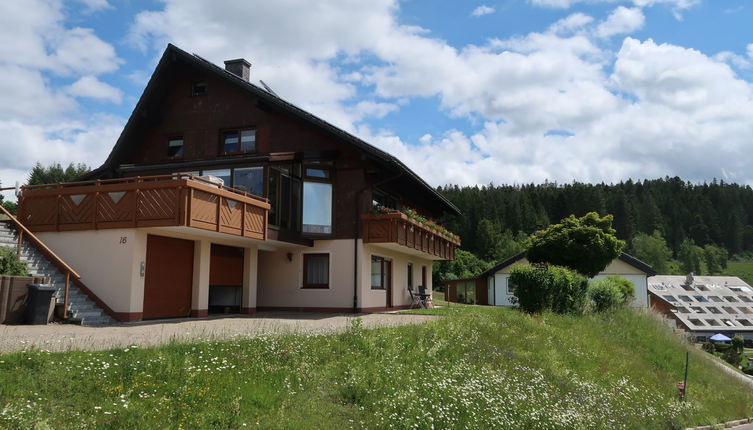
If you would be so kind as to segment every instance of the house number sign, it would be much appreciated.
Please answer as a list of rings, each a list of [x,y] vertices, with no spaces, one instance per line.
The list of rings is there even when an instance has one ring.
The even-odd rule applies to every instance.
[[[119,240],[119,243],[122,244],[126,244],[127,242],[127,236],[121,236]]]

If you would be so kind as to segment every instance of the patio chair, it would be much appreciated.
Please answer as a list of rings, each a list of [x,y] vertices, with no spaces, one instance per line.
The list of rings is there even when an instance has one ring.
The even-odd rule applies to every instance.
[[[419,287],[418,285],[419,295],[419,299],[422,308],[433,308],[432,297],[430,293],[427,293],[426,287],[422,285],[420,285]]]
[[[411,302],[410,309],[412,309],[418,307],[423,307],[420,298],[418,294],[414,293],[414,292],[411,286],[408,286],[408,291],[411,298]]]

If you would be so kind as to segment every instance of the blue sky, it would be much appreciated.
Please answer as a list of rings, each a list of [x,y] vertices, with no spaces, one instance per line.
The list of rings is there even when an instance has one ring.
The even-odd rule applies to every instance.
[[[396,155],[434,185],[585,181],[590,182],[677,176],[696,182],[716,178],[751,184],[753,161],[748,155],[753,129],[753,6],[746,0],[512,0],[461,2],[419,0],[241,1],[167,0],[163,1],[109,0],[14,0],[0,3],[0,83],[5,95],[0,103],[0,181],[7,186],[24,179],[35,162],[81,162],[97,167],[107,156],[168,41],[221,65],[224,59],[243,57],[252,62],[251,82],[265,81],[282,97]]]

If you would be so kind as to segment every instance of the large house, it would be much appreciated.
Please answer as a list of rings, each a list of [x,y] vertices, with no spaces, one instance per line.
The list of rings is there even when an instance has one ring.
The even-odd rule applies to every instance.
[[[648,289],[650,306],[665,316],[674,327],[685,331],[698,339],[705,340],[718,332],[731,337],[739,335],[747,339],[753,339],[753,288],[738,277],[726,276],[695,276],[691,274],[686,276],[654,276],[649,279]]]
[[[408,287],[432,286],[432,261],[452,259],[460,239],[427,219],[460,212],[456,207],[396,158],[249,82],[251,64],[242,59],[226,61],[224,69],[169,44],[108,159],[81,182],[22,188],[17,218],[81,276],[77,286],[116,320],[125,321],[170,317],[203,316],[213,312],[252,313],[259,309],[361,312],[407,307],[412,299]]]
[[[445,282],[448,300],[500,306],[514,306],[514,296],[513,285],[510,281],[510,273],[514,267],[529,264],[525,250],[500,262],[473,278],[453,280]],[[636,296],[632,304],[636,307],[648,307],[647,288],[647,278],[657,273],[648,265],[626,253],[622,253],[593,279],[600,279],[616,275],[633,282],[636,290]]]

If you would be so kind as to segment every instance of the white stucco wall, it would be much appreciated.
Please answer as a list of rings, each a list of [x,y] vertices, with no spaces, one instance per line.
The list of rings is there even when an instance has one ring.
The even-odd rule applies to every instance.
[[[635,307],[648,307],[647,279],[647,275],[639,269],[632,266],[619,259],[615,259],[598,275],[592,279],[602,279],[610,276],[617,275],[633,282],[636,290],[636,297],[632,304]],[[512,306],[511,299],[514,295],[508,293],[508,284],[509,274],[514,267],[521,265],[529,265],[528,259],[524,258],[496,272],[494,276],[489,278],[494,284],[493,295],[490,295],[490,302],[494,302],[496,306]]]
[[[377,290],[371,289],[371,260],[372,256],[387,258],[392,261],[392,306],[407,306],[411,304],[411,299],[407,287],[407,277],[408,263],[413,263],[413,283],[414,293],[418,293],[418,286],[422,284],[422,267],[426,267],[426,283],[427,291],[432,292],[432,261],[418,256],[399,252],[392,249],[371,244],[366,244],[362,256],[362,268],[361,285],[362,308],[374,308],[385,307],[387,302],[386,290]]]
[[[340,240],[316,240],[314,246],[310,248],[297,247],[280,249],[275,251],[259,251],[258,265],[259,275],[257,289],[257,307],[312,308],[339,308],[346,312],[353,308],[354,284],[354,242],[351,238]],[[364,245],[360,239],[357,243],[359,264],[358,273],[358,307],[362,309],[377,308],[384,308],[387,304],[386,290],[371,290],[371,259],[373,255],[390,259],[392,263],[392,306],[408,306],[411,302],[407,289],[407,268],[409,262],[413,263],[413,284],[416,291],[421,282],[421,267],[426,266],[429,291],[432,282],[431,267],[431,260],[403,253],[387,248],[369,244]],[[326,289],[317,289],[303,288],[303,257],[304,253],[328,253],[330,257],[330,286]],[[291,262],[286,256],[291,253]]]
[[[143,306],[144,278],[140,275],[141,264],[146,259],[146,233],[139,229],[109,229],[105,230],[70,231],[66,232],[43,232],[36,234],[45,244],[81,275],[82,282],[111,308],[116,312],[142,312]]]
[[[258,259],[257,307],[270,307],[335,308],[352,309],[354,290],[354,241],[345,240],[316,240],[313,247],[284,248],[274,251],[258,251]],[[303,257],[304,253],[326,253],[330,254],[329,288],[325,289],[303,288]],[[292,259],[288,260],[287,253],[292,254]]]

